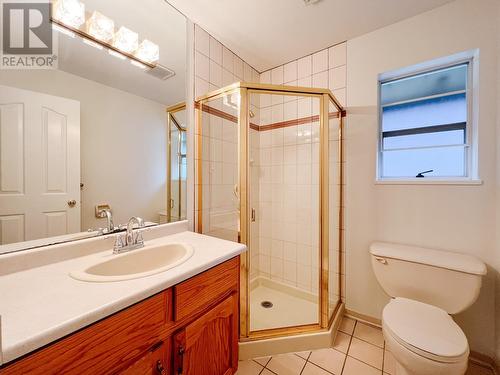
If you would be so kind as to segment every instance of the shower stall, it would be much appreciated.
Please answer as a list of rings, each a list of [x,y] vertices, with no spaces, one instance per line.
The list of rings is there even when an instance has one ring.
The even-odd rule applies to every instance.
[[[160,221],[173,222],[186,219],[186,211],[187,203],[186,199],[187,183],[187,160],[186,109],[185,102],[167,108],[167,143],[168,147],[167,182],[167,204],[166,215],[159,216],[166,219]]]
[[[257,84],[239,82],[210,93],[196,100],[195,153],[195,225],[198,232],[246,244],[249,250],[241,257],[240,288],[240,342],[268,338],[328,330],[341,306],[342,258],[342,238],[343,166],[342,141],[343,108],[330,91],[325,89]]]

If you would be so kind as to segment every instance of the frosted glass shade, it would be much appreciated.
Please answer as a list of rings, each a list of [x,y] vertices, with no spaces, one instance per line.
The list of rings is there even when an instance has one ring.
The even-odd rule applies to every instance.
[[[68,26],[75,28],[79,28],[85,21],[85,5],[78,0],[57,0],[53,6],[53,14],[55,19]]]
[[[153,63],[158,61],[159,59],[159,46],[156,44],[146,39],[144,40],[143,40],[138,49],[135,55],[135,56],[141,60],[149,63]]]
[[[101,41],[105,42],[109,42],[113,40],[114,34],[114,21],[98,12],[94,11],[92,15],[87,22],[87,30],[88,34]]]
[[[138,49],[139,45],[138,40],[138,34],[127,28],[123,26],[115,33],[113,42],[113,46],[122,51],[130,54],[134,52]]]

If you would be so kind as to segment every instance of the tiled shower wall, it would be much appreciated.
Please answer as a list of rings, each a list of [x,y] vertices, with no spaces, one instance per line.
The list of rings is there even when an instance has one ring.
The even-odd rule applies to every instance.
[[[259,132],[260,164],[260,178],[259,182],[260,200],[258,218],[260,222],[258,275],[316,294],[318,293],[319,250],[318,246],[319,158],[319,123],[308,123],[300,125]],[[329,88],[341,103],[345,104],[346,90],[346,44],[343,43],[261,73],[260,82],[282,85]],[[319,114],[319,100],[304,97],[260,95],[260,126],[264,125],[298,119]],[[330,121],[330,163],[332,164],[330,182],[330,212],[338,212],[338,163],[338,120]],[[338,273],[343,269],[333,260],[338,259],[338,216],[330,214],[330,280],[338,280]],[[337,285],[331,285],[330,291],[336,290]],[[331,299],[335,301],[335,295],[330,295]]]
[[[231,84],[238,81],[255,82],[259,82],[260,76],[258,72],[201,28],[195,24],[195,98],[208,92]]]
[[[318,293],[318,219],[319,125],[314,123],[264,131],[250,130],[251,181],[250,186],[252,207],[256,208],[256,223],[251,223],[250,270],[251,279],[261,276],[314,293]],[[195,97],[238,81],[245,81],[313,87],[329,88],[341,102],[345,103],[346,61],[346,45],[343,43],[291,62],[260,74],[201,28],[195,25]],[[203,146],[211,145],[203,148],[203,232],[236,241],[237,229],[238,205],[234,190],[237,179],[237,136],[236,123],[204,112],[203,127]],[[319,114],[319,101],[312,98],[254,94],[251,98],[251,109],[255,116],[249,121],[260,126]],[[236,110],[229,108],[220,100],[208,104],[236,117]],[[337,265],[332,264],[330,277],[336,280],[334,273],[338,272]],[[331,233],[335,233],[337,221],[332,220]],[[339,248],[331,248],[331,252],[337,252]]]

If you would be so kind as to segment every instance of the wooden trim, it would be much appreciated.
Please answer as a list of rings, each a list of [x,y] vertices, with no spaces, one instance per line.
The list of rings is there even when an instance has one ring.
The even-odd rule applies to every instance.
[[[238,286],[238,281],[239,259],[236,257],[214,268],[208,270],[181,283],[173,287],[174,293],[174,319],[177,321],[187,317],[204,308],[211,301],[216,300],[231,291],[237,290]]]

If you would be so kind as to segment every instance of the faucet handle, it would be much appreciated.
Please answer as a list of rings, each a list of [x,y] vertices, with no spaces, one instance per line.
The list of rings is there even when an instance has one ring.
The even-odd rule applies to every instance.
[[[144,244],[144,240],[141,232],[139,231],[137,231],[135,242],[137,244],[142,245]]]
[[[117,234],[115,238],[114,250],[115,249],[119,249],[123,247],[124,247],[123,240],[122,241],[122,236],[119,234]]]

